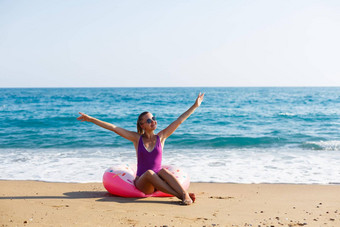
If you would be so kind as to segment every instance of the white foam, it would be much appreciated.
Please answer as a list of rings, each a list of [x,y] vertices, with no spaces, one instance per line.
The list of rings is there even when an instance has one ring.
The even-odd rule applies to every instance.
[[[183,169],[189,173],[192,182],[268,183],[322,184],[339,183],[340,179],[340,158],[337,152],[282,148],[280,149],[269,149],[265,150],[255,149],[242,149],[224,150],[220,149],[184,150],[165,150],[163,157],[163,164],[175,165]],[[120,149],[81,149],[68,151],[66,150],[16,150],[4,149],[0,150],[0,179],[19,180],[36,180],[58,182],[101,182],[104,171],[111,166],[127,163],[132,164],[136,163],[135,151],[126,149]]]
[[[324,150],[333,151],[340,151],[340,141],[334,140],[330,141],[326,141],[312,142],[307,142],[307,144],[309,144],[316,145],[320,147]]]
[[[287,150],[283,149],[277,150],[268,150],[264,151],[252,149],[232,150],[227,151],[217,150],[211,150],[191,158],[189,162],[183,164],[191,173],[191,180],[197,182],[222,182],[245,183],[304,183],[309,184],[314,183],[323,184],[327,184],[331,182],[339,182],[340,176],[340,159],[335,153],[319,153],[314,151],[296,150]]]
[[[280,116],[290,116],[288,117],[292,116],[296,116],[296,114],[286,112],[284,113],[279,113]]]
[[[116,152],[112,149],[96,150],[98,149],[84,149],[71,151],[63,150],[26,150],[22,151],[14,150],[0,151],[0,162],[4,164],[0,166],[0,179],[27,180],[36,180],[56,182],[101,182],[104,171],[111,166],[129,161],[135,162],[134,154],[124,154],[125,150],[116,150]]]

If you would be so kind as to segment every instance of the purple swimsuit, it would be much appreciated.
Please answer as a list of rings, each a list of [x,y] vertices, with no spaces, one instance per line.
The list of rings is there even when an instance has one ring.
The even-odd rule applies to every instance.
[[[147,151],[143,143],[142,136],[140,136],[139,145],[138,143],[137,160],[137,173],[136,175],[140,177],[142,174],[148,170],[152,170],[156,173],[157,173],[161,170],[162,152],[162,148],[160,140],[158,135],[157,138],[156,143],[154,148],[151,152]]]

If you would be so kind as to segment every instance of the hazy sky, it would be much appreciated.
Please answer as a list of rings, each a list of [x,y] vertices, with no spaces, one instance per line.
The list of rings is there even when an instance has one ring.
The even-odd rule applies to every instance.
[[[225,0],[167,0],[144,1],[114,0],[100,1],[74,0],[40,1],[34,0],[24,1],[0,0],[0,87],[95,87],[184,86],[340,86],[340,0],[333,0],[266,0],[261,1]]]

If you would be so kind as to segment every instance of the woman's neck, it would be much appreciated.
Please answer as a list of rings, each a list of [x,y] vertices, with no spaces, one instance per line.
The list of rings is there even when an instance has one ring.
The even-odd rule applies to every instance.
[[[148,139],[149,139],[155,136],[154,131],[150,131],[152,132],[144,132],[143,136]]]

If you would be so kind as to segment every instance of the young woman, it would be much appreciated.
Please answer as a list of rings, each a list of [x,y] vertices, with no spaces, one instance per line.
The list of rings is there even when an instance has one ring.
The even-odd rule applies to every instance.
[[[167,127],[156,134],[155,133],[157,126],[156,118],[149,112],[144,112],[139,115],[137,122],[137,132],[129,131],[106,122],[97,119],[83,113],[78,112],[81,116],[77,118],[78,120],[91,122],[99,126],[112,131],[125,138],[133,142],[137,156],[137,172],[135,182],[135,186],[141,191],[146,194],[150,194],[157,190],[173,195],[180,199],[184,205],[189,205],[195,201],[195,195],[184,190],[180,183],[177,180],[169,171],[161,167],[162,153],[165,141],[179,126],[179,125],[184,122],[201,104],[205,95],[200,93],[197,98],[194,104],[176,120]]]

